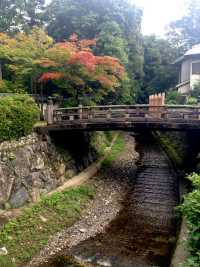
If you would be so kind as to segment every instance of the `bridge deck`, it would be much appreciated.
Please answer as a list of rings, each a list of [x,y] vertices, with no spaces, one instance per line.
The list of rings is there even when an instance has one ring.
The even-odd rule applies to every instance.
[[[114,106],[96,106],[86,107],[64,108],[54,109],[52,112],[52,116],[49,120],[49,125],[46,127],[50,130],[59,130],[63,129],[70,130],[113,130],[117,129],[124,130],[143,129],[162,130],[181,130],[200,129],[200,106],[178,106],[170,105],[160,106],[138,105],[118,105]]]

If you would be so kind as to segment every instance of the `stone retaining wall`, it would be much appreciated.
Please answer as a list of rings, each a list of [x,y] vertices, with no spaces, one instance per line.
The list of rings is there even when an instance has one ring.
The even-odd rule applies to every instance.
[[[34,133],[17,141],[6,142],[0,143],[0,211],[11,208],[17,208],[24,205],[27,202],[36,201],[42,195],[54,189],[63,183],[68,178],[72,177],[76,172],[76,164],[70,155],[66,152],[64,156],[59,152],[57,150],[55,146],[50,140],[49,136],[40,136]]]

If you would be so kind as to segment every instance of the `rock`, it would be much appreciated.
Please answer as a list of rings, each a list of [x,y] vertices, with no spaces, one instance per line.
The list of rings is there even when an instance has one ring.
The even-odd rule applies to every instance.
[[[35,161],[33,166],[32,164],[32,168],[30,169],[38,171],[44,169],[45,165],[44,161],[41,157],[37,157],[36,163]]]
[[[7,210],[11,208],[10,204],[7,202],[4,204],[5,209]]]
[[[17,208],[21,206],[28,200],[29,196],[28,192],[27,191],[24,187],[21,187],[19,190],[12,195],[10,201],[9,201],[11,205],[13,208]]]
[[[110,262],[108,261],[98,260],[97,263],[98,265],[106,267],[111,267],[112,266]]]
[[[27,187],[40,186],[41,184],[40,178],[41,174],[41,172],[37,171],[33,172],[31,172],[28,176],[24,177],[23,181],[26,185]]]
[[[82,228],[83,229],[79,229],[79,232],[84,233],[87,231],[86,229]]]
[[[0,217],[3,213],[4,215],[5,210],[0,209]]]
[[[42,222],[47,222],[47,219],[41,215],[39,217]]]
[[[65,176],[61,176],[59,179],[60,184],[62,184],[66,181]]]
[[[64,163],[61,163],[58,168],[58,172],[57,170],[58,176],[64,176],[65,172],[65,170],[66,168]]]
[[[10,152],[8,156],[10,160],[14,160],[16,157],[14,153],[12,152]]]
[[[29,175],[29,169],[31,165],[32,160],[32,156],[33,156],[28,147],[24,147],[22,148],[18,148],[15,153],[16,159],[13,160],[12,163],[14,169],[17,176],[20,177],[24,177]]]
[[[76,174],[75,170],[71,169],[70,169],[66,171],[65,176],[67,178],[71,178],[76,175]]]
[[[4,156],[2,159],[3,162],[6,162],[7,161],[7,157]]]
[[[38,188],[34,188],[31,193],[31,195],[33,203],[36,202],[40,201],[41,197],[40,196],[40,192]]]
[[[0,204],[4,204],[8,200],[10,193],[11,192],[13,183],[15,179],[14,173],[13,172],[11,167],[10,169],[10,166],[4,163],[5,164],[1,163],[3,164],[0,164]]]
[[[7,255],[8,253],[7,249],[5,248],[7,247],[1,247],[0,250],[0,255]]]

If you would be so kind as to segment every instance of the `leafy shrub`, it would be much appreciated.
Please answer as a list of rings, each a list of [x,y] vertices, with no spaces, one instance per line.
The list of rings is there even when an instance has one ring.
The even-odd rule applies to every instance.
[[[196,105],[198,102],[197,98],[193,97],[194,96],[189,96],[187,99],[187,100],[186,104],[191,105]]]
[[[38,119],[39,113],[39,111],[36,104],[32,98],[26,95],[17,95],[13,96],[8,96],[0,98],[0,141],[8,140],[12,139],[16,139],[31,133],[32,130],[34,125]]]
[[[194,187],[194,189],[192,192],[185,196],[184,202],[180,208],[180,209],[187,220],[189,231],[189,235],[188,246],[190,254],[190,255],[185,265],[185,266],[190,267],[199,267],[200,265],[200,175],[195,173],[192,173],[192,174],[188,176],[188,179],[193,182],[192,183]]]
[[[167,104],[175,105],[176,104],[184,104],[185,100],[183,96],[176,90],[172,90],[174,91],[169,91],[167,94],[166,98]]]
[[[10,81],[4,80],[0,80],[0,93],[24,93],[25,91],[23,86],[21,85],[23,84],[18,83],[14,83]]]
[[[191,92],[191,96],[197,98],[200,96],[200,82],[196,82],[198,83],[195,83],[193,90]]]

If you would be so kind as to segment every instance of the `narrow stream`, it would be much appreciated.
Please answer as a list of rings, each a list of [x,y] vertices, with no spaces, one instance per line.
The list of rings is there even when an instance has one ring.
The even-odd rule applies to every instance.
[[[157,144],[150,138],[142,138],[142,140],[137,140],[140,144],[139,148],[141,157],[136,178],[131,180],[131,176],[126,179],[132,181],[130,189],[123,202],[123,207],[114,220],[109,225],[104,232],[99,234],[80,243],[71,249],[68,255],[72,258],[70,260],[67,256],[56,260],[51,266],[62,267],[89,266],[122,267],[144,267],[155,266],[168,267],[170,263],[171,255],[176,238],[176,221],[174,208],[178,205],[178,184],[176,175],[167,156]],[[132,175],[130,170],[127,176]]]

